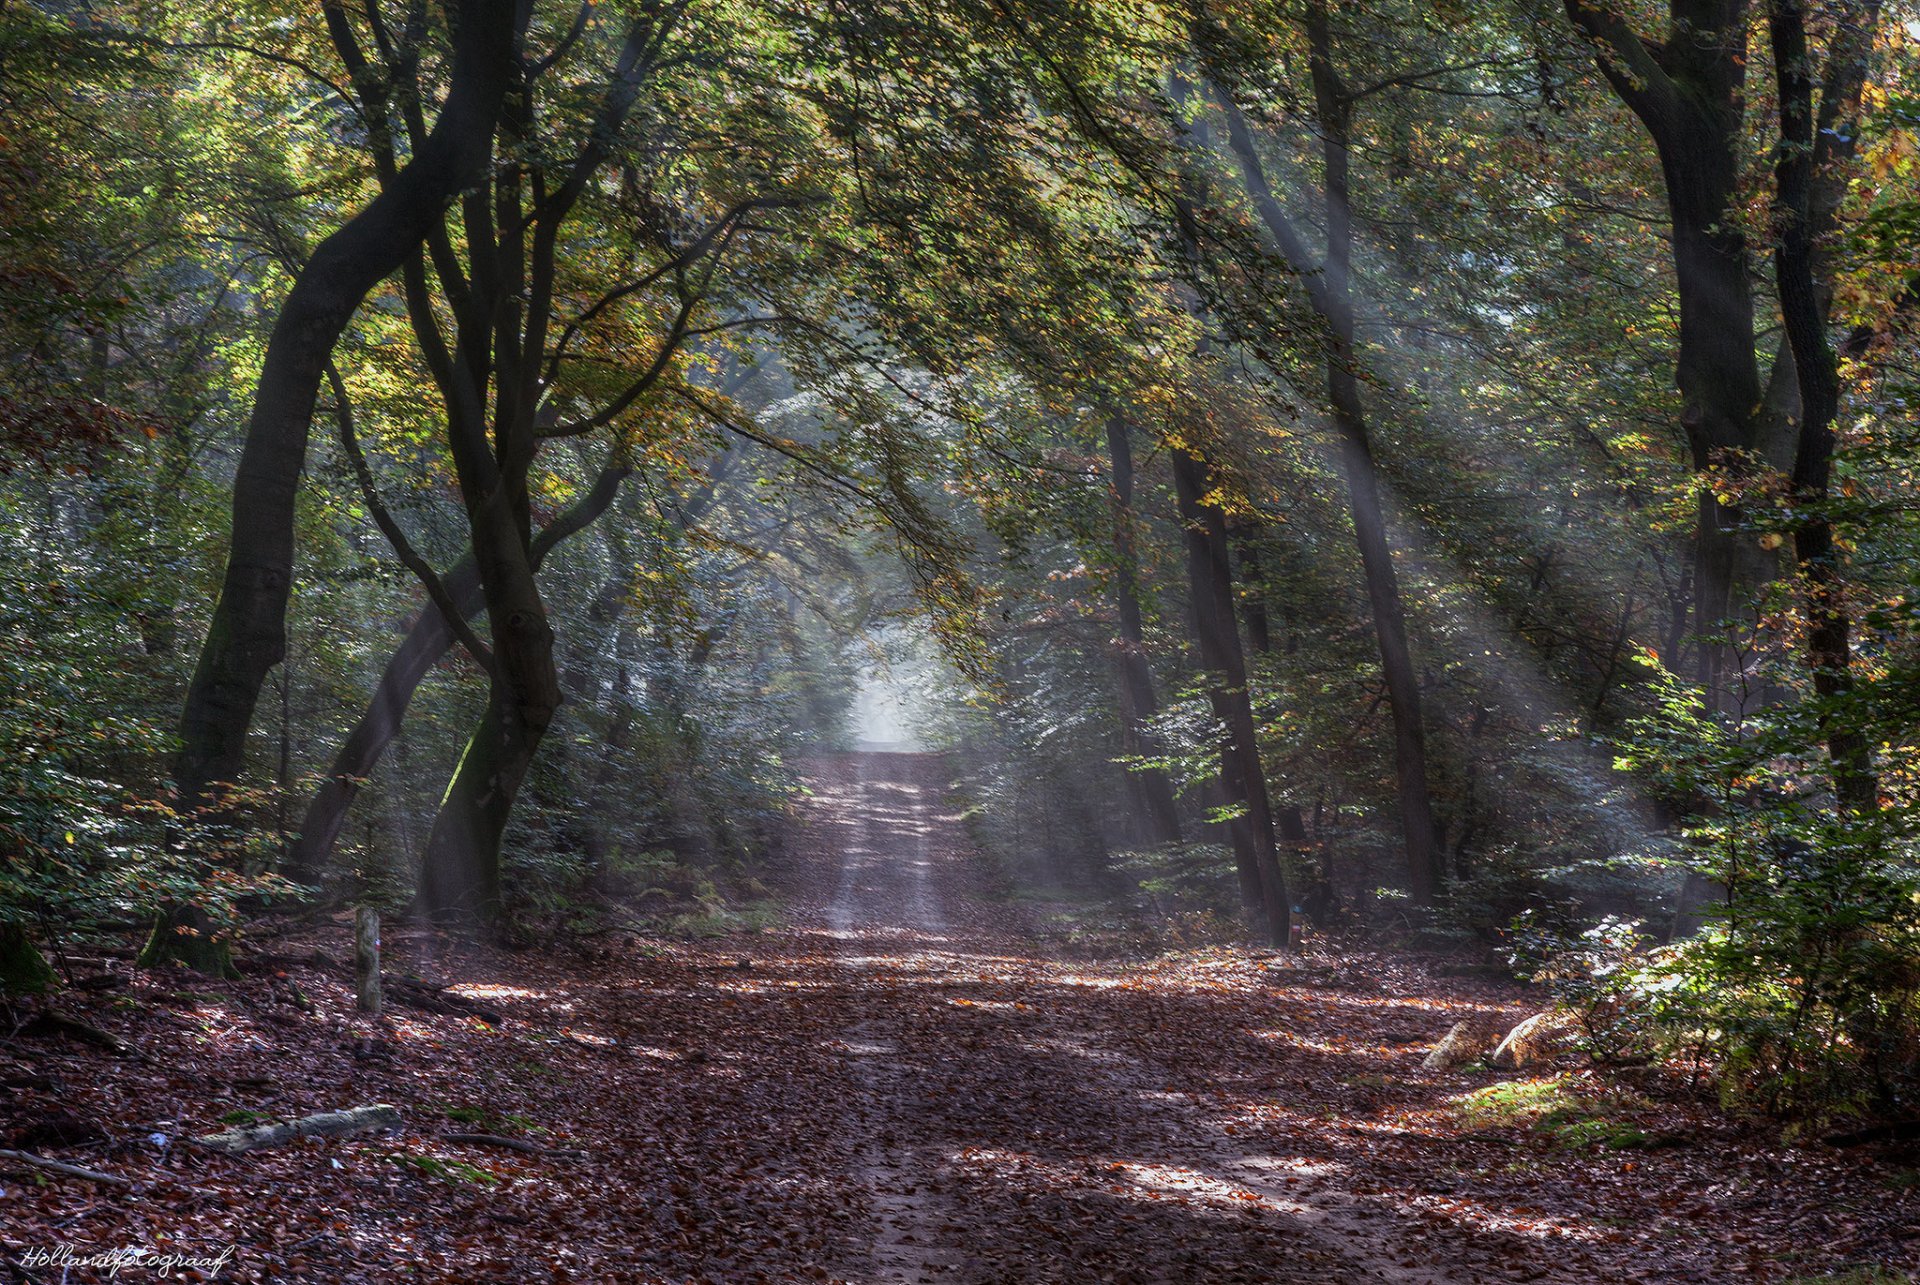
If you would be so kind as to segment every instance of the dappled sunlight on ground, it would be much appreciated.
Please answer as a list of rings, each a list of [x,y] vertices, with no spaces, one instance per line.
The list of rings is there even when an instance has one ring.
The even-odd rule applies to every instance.
[[[0,1188],[0,1225],[24,1215],[102,1240],[168,1231],[186,1243],[240,1243],[240,1280],[736,1280],[1184,1282],[1339,1285],[1349,1282],[1712,1282],[1784,1278],[1747,1247],[1785,1225],[1814,1254],[1920,1223],[1858,1165],[1715,1131],[1714,1117],[1671,1094],[1630,1107],[1649,1146],[1623,1152],[1505,1125],[1465,1123],[1460,1100],[1499,1076],[1421,1071],[1424,1050],[1460,1017],[1518,1018],[1530,1011],[1520,991],[1435,976],[1411,958],[1325,950],[1290,968],[1260,954],[1216,948],[1151,958],[1053,959],[1016,904],[993,897],[944,801],[940,761],[928,755],[824,759],[788,869],[772,877],[793,909],[786,927],[712,943],[651,943],[644,954],[508,956],[397,931],[389,944],[394,968],[458,982],[447,991],[498,1010],[505,1022],[395,1008],[378,1020],[355,1015],[347,975],[309,966],[160,1006],[157,983],[141,977],[93,1019],[127,1033],[152,1056],[108,1081],[63,1072],[63,1105],[143,1121],[167,1136],[213,1130],[232,1113],[292,1114],[375,1100],[401,1103],[407,1124],[397,1137],[300,1144],[232,1161],[152,1148],[99,1158],[165,1197],[136,1203],[71,1185]],[[528,1153],[449,1140],[461,1134],[513,1135]]]

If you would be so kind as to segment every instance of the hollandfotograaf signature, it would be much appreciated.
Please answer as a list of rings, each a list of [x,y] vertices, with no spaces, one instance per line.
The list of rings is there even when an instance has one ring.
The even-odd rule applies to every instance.
[[[217,1254],[199,1255],[176,1251],[160,1251],[139,1245],[108,1249],[59,1245],[51,1247],[34,1247],[21,1252],[16,1262],[24,1269],[49,1268],[63,1269],[88,1268],[103,1270],[109,1280],[128,1268],[150,1271],[164,1279],[176,1271],[197,1270],[205,1273],[207,1279],[215,1279],[235,1255],[235,1247],[229,1244]]]

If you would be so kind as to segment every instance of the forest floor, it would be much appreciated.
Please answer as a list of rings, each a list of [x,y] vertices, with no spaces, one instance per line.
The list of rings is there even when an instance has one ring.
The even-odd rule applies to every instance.
[[[819,761],[780,882],[786,925],[717,942],[507,953],[453,946],[424,931],[389,934],[389,965],[442,982],[503,1020],[394,1008],[377,1020],[357,1015],[338,960],[348,952],[346,926],[325,923],[268,944],[267,968],[239,983],[112,973],[114,984],[61,997],[60,1011],[119,1036],[131,1056],[20,1031],[0,1044],[0,1143],[120,1176],[125,1187],[0,1167],[0,1242],[14,1281],[108,1280],[110,1267],[61,1266],[61,1258],[129,1248],[150,1253],[113,1279],[159,1278],[168,1253],[225,1261],[169,1279],[353,1282],[901,1281],[916,1282],[1773,1282],[1874,1263],[1899,1280],[1920,1260],[1920,1155],[1780,1144],[1776,1133],[1724,1119],[1682,1080],[1643,1076],[1631,1091],[1569,1066],[1516,1075],[1422,1072],[1420,1058],[1463,1015],[1520,1019],[1529,996],[1417,956],[1320,952],[1298,966],[1224,949],[1135,958],[1068,957],[971,848],[937,757],[846,754]],[[377,1102],[400,1106],[405,1126],[393,1135],[299,1142],[228,1159],[182,1143],[233,1121]],[[454,1132],[512,1136],[541,1154],[448,1140]]]

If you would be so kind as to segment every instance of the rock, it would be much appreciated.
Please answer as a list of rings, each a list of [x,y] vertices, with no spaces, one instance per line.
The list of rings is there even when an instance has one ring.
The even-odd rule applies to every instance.
[[[1443,1071],[1453,1070],[1484,1057],[1500,1040],[1501,1030],[1492,1020],[1484,1017],[1477,1017],[1457,1022],[1428,1055],[1422,1064],[1423,1069]]]
[[[1494,1068],[1505,1070],[1521,1069],[1552,1060],[1569,1049],[1582,1030],[1576,1015],[1558,1010],[1550,1010],[1524,1020],[1507,1033],[1494,1050],[1489,1061]]]

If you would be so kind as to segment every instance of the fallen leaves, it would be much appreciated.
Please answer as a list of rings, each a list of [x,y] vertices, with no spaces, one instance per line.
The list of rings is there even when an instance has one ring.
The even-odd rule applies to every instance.
[[[1149,959],[1049,959],[971,865],[961,826],[939,812],[938,760],[902,756],[883,764],[834,760],[782,881],[792,926],[755,936],[748,966],[738,944],[664,945],[613,963],[491,954],[420,936],[390,940],[393,963],[458,982],[421,991],[453,1010],[358,1016],[335,934],[290,947],[277,976],[195,986],[183,1010],[176,980],[140,975],[69,999],[78,1017],[151,1056],[126,1062],[52,1035],[15,1040],[0,1135],[36,1137],[53,1159],[127,1178],[128,1190],[57,1177],[0,1180],[0,1240],[12,1257],[35,1244],[141,1245],[237,1255],[220,1280],[682,1281],[927,1279],[1070,1281],[1714,1281],[1779,1278],[1858,1260],[1917,1261],[1915,1186],[1875,1155],[1777,1146],[1657,1076],[1629,1098],[1578,1072],[1527,1098],[1528,1118],[1463,1120],[1455,1101],[1507,1082],[1478,1071],[1422,1073],[1424,1051],[1463,1016],[1508,1019],[1530,1012],[1522,993],[1404,956],[1330,952],[1294,969],[1218,948]],[[145,1141],[211,1131],[234,1112],[294,1116],[358,1100],[399,1103],[404,1129],[381,1142],[307,1140],[231,1161]],[[1623,1153],[1538,1120],[1588,1102],[1607,1120],[1677,1144]],[[310,1008],[286,1003],[291,981]]]

